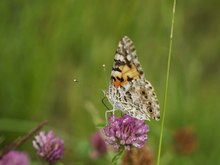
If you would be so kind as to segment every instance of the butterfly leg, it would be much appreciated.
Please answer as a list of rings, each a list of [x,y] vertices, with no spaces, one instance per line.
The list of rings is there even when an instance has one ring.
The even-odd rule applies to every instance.
[[[107,105],[106,105],[104,101],[106,98],[107,97],[103,97],[102,102],[102,104],[107,108],[105,109],[110,110]]]
[[[105,112],[106,126],[108,123],[108,113],[111,113],[112,112],[114,116],[115,109],[111,109],[113,110],[109,110]]]

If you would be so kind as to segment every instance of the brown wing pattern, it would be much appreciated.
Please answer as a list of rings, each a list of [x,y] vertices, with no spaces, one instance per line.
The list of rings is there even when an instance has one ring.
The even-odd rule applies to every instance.
[[[137,58],[136,51],[133,42],[126,36],[124,36],[119,42],[116,52],[114,60],[111,74],[111,78],[114,86],[117,88],[117,87],[125,85],[128,82],[133,80],[134,79],[144,79],[144,74],[140,64]]]

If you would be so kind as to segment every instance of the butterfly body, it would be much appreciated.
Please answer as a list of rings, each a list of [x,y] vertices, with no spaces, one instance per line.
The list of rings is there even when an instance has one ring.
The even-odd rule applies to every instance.
[[[137,58],[136,51],[133,42],[126,36],[124,36],[119,43],[114,60],[111,74],[111,78],[109,88],[108,90],[104,91],[105,95],[114,108],[108,112],[113,112],[118,109],[127,114],[138,119],[143,120],[150,120],[150,117],[158,121],[160,117],[159,108],[159,103],[155,94],[154,89],[149,81],[145,80],[143,71],[139,62]]]

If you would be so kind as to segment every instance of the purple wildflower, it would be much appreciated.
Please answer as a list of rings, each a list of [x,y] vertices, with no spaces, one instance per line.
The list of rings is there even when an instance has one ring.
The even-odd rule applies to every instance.
[[[114,115],[111,115],[109,119],[109,123],[104,129],[104,133],[106,137],[106,143],[112,145],[113,145],[114,149],[117,150],[121,147],[124,147],[126,151],[127,150],[130,150],[131,146],[137,147],[138,148],[142,148],[147,140],[147,132],[149,132],[149,128],[148,125],[145,124],[143,120],[139,120],[128,115],[124,115],[124,116],[118,118]]]
[[[49,131],[47,134],[43,131],[41,131],[35,138],[33,141],[33,146],[37,151],[38,156],[49,163],[50,164],[55,164],[55,162],[61,159],[64,149],[64,143],[62,139],[56,137],[53,131]]]
[[[9,151],[8,153],[3,156],[0,162],[0,165],[29,165],[29,159],[27,154],[22,152],[14,151]]]
[[[91,137],[92,153],[91,151],[90,156],[94,159],[95,159],[104,154],[107,152],[107,147],[105,143],[105,142],[101,136],[100,132],[98,131],[91,136]]]

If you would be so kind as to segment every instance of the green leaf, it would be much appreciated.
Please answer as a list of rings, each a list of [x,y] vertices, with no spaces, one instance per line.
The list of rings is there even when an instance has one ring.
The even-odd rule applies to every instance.
[[[120,159],[123,153],[124,149],[121,147],[120,146],[118,153],[114,156],[112,160],[112,164],[117,165],[118,160]]]

